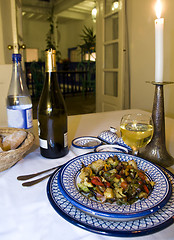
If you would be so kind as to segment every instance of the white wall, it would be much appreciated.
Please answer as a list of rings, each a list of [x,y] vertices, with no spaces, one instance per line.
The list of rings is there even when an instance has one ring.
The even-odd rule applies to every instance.
[[[84,25],[88,27],[93,27],[94,31],[94,33],[96,28],[91,18],[91,16],[88,16],[90,17],[83,21],[70,21],[65,24],[59,24],[60,37],[60,41],[59,45],[62,56],[62,58],[67,58],[68,56],[68,48],[71,48],[76,47],[80,44],[82,43],[81,40],[80,35],[83,34],[82,30],[84,27]]]
[[[23,40],[26,45],[27,48],[35,48],[39,49],[39,58],[43,57],[42,56],[42,50],[43,52],[46,48],[46,35],[49,30],[49,22],[31,21],[24,19],[23,20]]]
[[[59,23],[58,25],[59,37],[59,41],[58,45],[62,56],[62,60],[68,57],[68,48],[76,47],[77,45],[81,43],[80,40],[80,34],[82,34],[82,30],[84,26],[85,25],[89,27],[89,26],[93,26],[95,32],[95,25],[92,21],[91,17],[90,16],[84,21],[82,21],[72,20],[65,23]],[[31,21],[24,19],[23,22],[23,35],[24,43],[26,44],[27,48],[38,48],[39,50],[39,58],[41,58],[41,51],[44,51],[46,48],[46,35],[49,29],[49,22]]]
[[[152,110],[155,87],[151,84],[146,83],[146,81],[154,81],[155,77],[155,30],[154,21],[156,17],[154,7],[156,0],[152,1],[153,0],[128,0],[128,17],[129,37],[130,59],[131,81],[131,108],[139,108],[145,110],[151,111]],[[163,9],[162,16],[165,20],[164,24],[164,81],[174,81],[174,16],[173,12],[174,6],[174,0],[160,0],[163,4]],[[174,108],[173,103],[174,99],[174,84],[170,85],[166,85],[164,88],[164,96],[165,110],[166,116],[174,117]]]
[[[0,10],[0,56],[1,54],[0,60],[0,64],[4,64],[5,63],[4,54],[4,46],[3,39],[2,28],[3,24],[2,17],[2,13]],[[0,2],[0,9],[2,9],[1,4],[2,6],[2,0]]]
[[[13,45],[12,33],[11,14],[11,9],[10,0],[0,0],[0,64],[7,64],[12,62],[11,58],[12,52],[13,51],[9,51],[7,47],[9,45]]]

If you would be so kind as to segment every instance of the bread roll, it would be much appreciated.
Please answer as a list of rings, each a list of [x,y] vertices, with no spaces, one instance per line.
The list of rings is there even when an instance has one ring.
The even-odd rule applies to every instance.
[[[16,149],[25,139],[27,135],[27,132],[20,130],[21,131],[17,131],[5,137],[2,142],[2,149],[5,151]]]

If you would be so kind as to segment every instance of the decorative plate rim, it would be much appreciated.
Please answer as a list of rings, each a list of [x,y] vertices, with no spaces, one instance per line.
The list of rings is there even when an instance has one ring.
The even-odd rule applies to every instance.
[[[152,163],[144,159],[131,155],[125,153],[113,152],[99,152],[95,153],[90,153],[82,155],[72,159],[66,164],[62,167],[58,175],[58,182],[59,188],[65,198],[72,202],[74,206],[75,206],[81,210],[93,215],[103,218],[116,219],[114,220],[128,219],[139,218],[148,215],[157,211],[166,204],[169,199],[171,195],[172,189],[170,182],[164,173],[159,167]],[[109,156],[113,156],[115,155],[123,157],[123,156],[129,159],[134,159],[142,164],[142,162],[154,167],[153,168],[160,173],[163,178],[163,183],[166,183],[165,188],[163,185],[163,191],[167,191],[160,197],[164,199],[160,199],[157,201],[158,195],[154,200],[153,196],[154,190],[152,192],[150,196],[145,200],[139,201],[131,205],[123,205],[121,206],[108,204],[104,205],[101,203],[94,202],[93,200],[88,199],[78,191],[75,184],[78,171],[73,175],[74,179],[71,178],[71,180],[68,184],[69,190],[65,184],[64,185],[65,173],[67,169],[71,164],[76,163],[76,167],[78,167],[77,162],[86,160],[88,163],[88,158],[92,159],[92,156],[98,155],[98,160],[103,154],[105,160]],[[156,189],[157,195],[159,194],[159,189]],[[160,180],[158,188],[162,185]],[[113,212],[114,207],[118,210]],[[108,208],[108,210],[103,210],[103,208]],[[148,204],[151,204],[150,208],[149,209]],[[133,211],[134,207],[138,209]],[[71,181],[73,184],[69,184]],[[142,207],[146,205],[146,208]],[[70,175],[67,176],[69,179]],[[160,179],[155,179],[158,181]],[[83,199],[81,200],[82,195]],[[122,212],[124,209],[124,213]]]
[[[73,146],[80,149],[93,149],[101,145],[102,145],[102,141],[98,138],[93,136],[80,136],[82,137],[78,137],[72,140],[72,146]],[[83,146],[75,145],[77,144],[73,143],[79,139],[83,138],[81,139],[86,138],[91,138],[96,139],[99,143],[100,141],[100,143],[94,146],[87,147]]]
[[[62,194],[57,183],[57,177],[59,170],[56,170],[51,176],[48,181],[47,186],[47,196],[52,206],[57,213],[66,220],[70,223],[85,230],[98,234],[109,236],[126,237],[131,237],[148,235],[154,233],[158,232],[173,224],[174,220],[173,218],[174,208],[174,190],[172,196],[168,203],[161,209],[151,215],[138,220],[127,221],[123,222],[116,222],[108,220],[99,219],[93,215],[93,217],[85,213],[80,210],[75,208],[72,203],[67,201],[65,197]],[[66,212],[65,213],[65,208],[61,208],[60,205],[63,199],[67,205],[65,207],[82,214],[86,217],[86,221],[84,218],[78,218],[76,214],[73,216]],[[169,175],[170,181],[174,187],[174,175],[168,170],[162,167],[163,171]],[[145,226],[138,230],[138,226],[143,220],[143,225],[146,221],[148,225],[149,218],[153,222],[154,220],[154,224],[149,224],[149,227]],[[99,222],[101,220],[105,227],[98,226],[95,222]],[[137,229],[128,230],[127,225],[131,226],[132,229],[134,224]],[[125,225],[124,229],[119,228],[122,224],[126,224]],[[166,212],[171,214],[167,219]],[[90,217],[93,221],[91,224],[89,221]],[[158,219],[159,223],[155,221],[155,218]],[[52,185],[55,181],[55,186]],[[111,225],[110,229],[109,229],[109,224]],[[115,229],[114,228],[114,224],[116,224]],[[161,222],[159,221],[161,216]],[[59,190],[59,192],[56,191]],[[87,221],[88,218],[88,222]]]

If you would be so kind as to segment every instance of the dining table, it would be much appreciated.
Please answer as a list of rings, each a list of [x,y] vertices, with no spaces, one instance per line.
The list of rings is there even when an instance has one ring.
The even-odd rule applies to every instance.
[[[33,145],[30,150],[26,153],[20,161],[10,168],[0,173],[0,240],[68,240],[93,240],[128,239],[159,240],[170,240],[174,239],[174,224],[162,228],[142,236],[137,233],[126,237],[119,236],[109,236],[102,231],[97,233],[93,231],[87,230],[62,217],[51,205],[47,195],[47,186],[49,178],[47,178],[39,183],[29,187],[22,186],[22,181],[17,180],[17,176],[39,172],[53,167],[61,165],[76,157],[76,155],[72,150],[71,145],[74,138],[85,136],[93,136],[97,137],[102,131],[107,130],[111,127],[115,127],[118,131],[119,135],[119,127],[122,116],[129,113],[145,113],[150,114],[152,113],[137,109],[129,109],[127,110],[122,110],[78,115],[68,116],[68,140],[69,152],[65,157],[54,159],[48,159],[41,156],[39,146],[39,141],[37,123],[37,119],[33,119],[33,128],[32,130],[35,136],[35,140]],[[165,120],[166,147],[170,155],[174,157],[174,119],[166,117]],[[168,168],[174,174],[174,165]]]

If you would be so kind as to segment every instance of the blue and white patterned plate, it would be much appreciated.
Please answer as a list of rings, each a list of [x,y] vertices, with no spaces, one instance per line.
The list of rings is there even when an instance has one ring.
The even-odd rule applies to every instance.
[[[48,198],[55,211],[66,220],[78,227],[82,228],[91,232],[110,236],[125,237],[133,237],[145,235],[154,233],[163,229],[171,225],[174,221],[174,190],[173,190],[171,197],[164,207],[149,216],[147,216],[138,220],[130,221],[119,222],[102,219],[89,215],[83,212],[72,205],[62,194],[58,186],[57,180],[58,176],[58,169],[50,178],[47,185],[47,192]],[[173,188],[174,189],[174,178],[173,174],[166,170],[165,170],[167,175],[169,178]]]
[[[58,183],[60,190],[66,199],[67,199],[75,206],[81,210],[87,213],[97,217],[104,218],[111,220],[120,221],[130,220],[140,218],[155,212],[165,205],[169,198],[170,198],[172,189],[167,177],[161,169],[152,163],[148,161],[135,156],[122,153],[114,152],[102,152],[100,153],[94,153],[82,155],[71,160],[63,166],[58,175]],[[102,203],[98,201],[92,200],[88,198],[78,191],[77,186],[78,176],[82,167],[82,161],[86,166],[89,164],[99,159],[106,159],[110,156],[115,156],[113,155],[117,155],[120,160],[123,161],[135,160],[139,169],[145,170],[147,175],[152,181],[156,182],[152,192],[148,198],[143,200],[140,200],[130,205],[118,205],[115,203]]]

